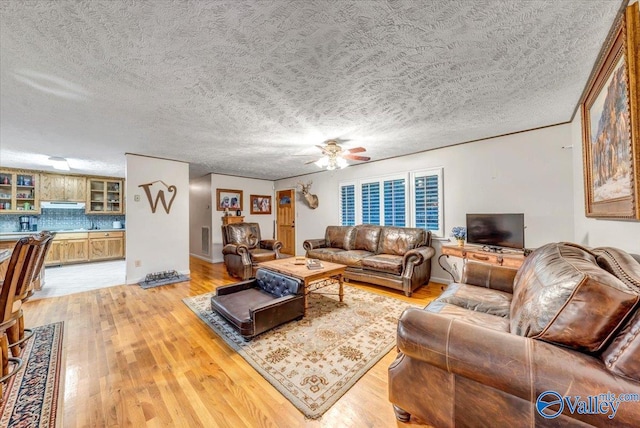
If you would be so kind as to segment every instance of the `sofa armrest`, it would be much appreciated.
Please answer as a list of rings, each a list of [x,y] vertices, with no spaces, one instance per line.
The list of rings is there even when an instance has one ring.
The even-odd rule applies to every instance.
[[[253,334],[256,335],[268,330],[278,325],[303,317],[304,313],[304,297],[301,295],[286,295],[250,309],[250,316],[254,322],[254,330]]]
[[[515,277],[517,273],[517,269],[513,268],[498,266],[482,263],[468,261],[465,266],[463,274],[460,283],[493,289],[513,294],[513,285]]]
[[[251,288],[257,287],[256,279],[255,278],[219,287],[215,290],[216,296],[226,295],[235,293],[244,290]]]
[[[228,244],[223,247],[222,251],[223,255],[231,254],[235,255],[239,255],[241,256],[246,254],[247,255],[249,254],[249,250],[247,246],[243,244]]]
[[[325,248],[326,246],[326,241],[323,237],[322,239],[313,239],[305,240],[303,243],[303,248],[308,251],[309,250],[319,248]]]
[[[616,376],[607,370],[600,358],[542,341],[487,328],[442,315],[410,307],[401,315],[398,325],[398,348],[405,356],[434,366],[446,371],[511,394],[534,403],[540,393],[547,391],[556,391],[562,395],[583,397],[605,393],[640,393],[640,385],[627,378]],[[638,403],[621,403],[615,418],[616,423],[633,425],[637,413],[633,407]],[[581,415],[572,415],[573,418],[583,419]]]
[[[431,259],[435,254],[434,248],[430,247],[421,247],[408,251],[404,254],[403,261],[403,270],[410,261],[415,266],[419,265],[426,261]]]
[[[260,243],[260,248],[275,251],[279,251],[282,247],[282,242],[278,240],[261,240]]]

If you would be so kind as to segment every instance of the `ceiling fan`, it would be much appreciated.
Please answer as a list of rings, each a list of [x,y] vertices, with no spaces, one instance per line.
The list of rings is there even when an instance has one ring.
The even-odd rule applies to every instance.
[[[349,149],[343,149],[336,140],[327,140],[324,146],[316,145],[323,153],[323,157],[317,160],[306,162],[305,164],[315,163],[317,166],[331,170],[348,166],[347,159],[362,161],[369,161],[371,157],[355,155],[353,153],[360,153],[366,151],[366,149],[362,147],[357,147]]]

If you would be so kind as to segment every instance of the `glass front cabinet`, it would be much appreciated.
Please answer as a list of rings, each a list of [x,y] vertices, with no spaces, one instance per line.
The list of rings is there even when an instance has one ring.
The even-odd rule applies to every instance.
[[[88,199],[86,209],[86,214],[124,214],[123,199],[123,181],[116,179],[107,179],[89,178],[87,181],[87,190]]]
[[[0,170],[0,214],[40,214],[39,196],[37,183],[38,179],[38,174],[28,172]]]

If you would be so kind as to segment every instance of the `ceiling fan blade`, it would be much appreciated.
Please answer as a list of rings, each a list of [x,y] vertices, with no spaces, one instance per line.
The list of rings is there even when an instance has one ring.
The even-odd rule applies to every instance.
[[[308,161],[304,163],[305,165],[317,162],[319,159],[315,159],[317,160]]]
[[[314,145],[318,148],[324,153],[328,152],[326,151],[326,147],[324,146],[318,145]]]
[[[368,161],[371,159],[370,157],[353,155],[349,154],[343,154],[342,157],[346,159],[357,160],[364,161]]]
[[[357,153],[366,151],[366,149],[362,147],[355,147],[357,148],[353,148],[346,150],[346,152],[351,153]]]

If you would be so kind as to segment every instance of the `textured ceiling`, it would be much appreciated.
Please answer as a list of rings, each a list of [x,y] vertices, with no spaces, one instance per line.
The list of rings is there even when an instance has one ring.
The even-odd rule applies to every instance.
[[[66,156],[74,172],[124,176],[125,152],[189,161],[193,176],[209,172],[273,179],[317,172],[317,166],[303,164],[320,156],[316,145],[330,138],[346,139],[345,147],[364,146],[372,161],[487,137],[570,121],[604,40],[624,0],[564,0],[312,1],[132,1],[31,1],[5,0],[0,3],[0,164],[44,169],[48,156]]]

